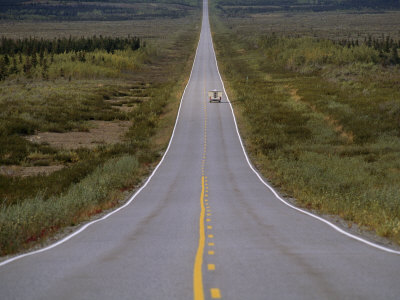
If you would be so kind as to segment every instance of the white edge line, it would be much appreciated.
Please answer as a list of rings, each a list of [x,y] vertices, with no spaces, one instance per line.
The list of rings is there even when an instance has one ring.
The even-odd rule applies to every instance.
[[[227,93],[225,89],[224,83],[221,76],[216,58],[213,42],[211,43],[214,56],[214,58],[218,74],[225,94],[229,103],[235,125],[236,130],[239,140],[241,146],[247,162],[252,171],[256,174],[259,179],[275,196],[278,199],[284,204],[293,209],[301,213],[305,214],[314,218],[326,224],[331,227],[338,232],[351,238],[375,248],[389,253],[400,255],[400,251],[397,251],[374,243],[352,234],[344,230],[325,219],[318,216],[307,211],[301,209],[291,204],[285,200],[267,183],[264,180],[256,169],[252,165],[247,154],[243,144],[241,136],[239,132],[237,123],[233,108]],[[210,32],[211,40],[212,36]]]
[[[6,260],[0,263],[0,267],[25,257],[44,252],[54,248],[64,243],[72,238],[82,232],[90,226],[96,223],[106,219],[131,204],[136,197],[148,184],[164,160],[170,148],[180,116],[180,113],[184,96],[185,96],[186,90],[190,83],[199,48],[201,33],[200,33],[195,56],[191,70],[189,78],[182,95],[175,123],[168,146],[162,158],[151,174],[146,181],[129,199],[125,204],[109,213],[101,218],[88,223],[81,227],[76,231],[62,239],[51,245],[44,248],[16,256]]]

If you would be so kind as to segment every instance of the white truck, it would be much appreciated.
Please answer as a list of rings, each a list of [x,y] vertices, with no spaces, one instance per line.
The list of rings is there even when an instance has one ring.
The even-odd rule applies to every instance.
[[[210,91],[208,93],[210,103],[216,101],[221,102],[222,98],[222,93],[223,95],[222,91],[214,90]]]

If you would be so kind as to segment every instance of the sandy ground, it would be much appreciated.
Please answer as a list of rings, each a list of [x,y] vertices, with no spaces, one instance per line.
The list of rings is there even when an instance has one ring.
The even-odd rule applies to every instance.
[[[46,132],[41,132],[35,135],[29,136],[26,138],[30,141],[36,143],[46,143],[58,149],[94,148],[99,145],[104,144],[114,144],[123,140],[123,136],[128,130],[130,123],[129,121],[114,121],[110,122],[102,121],[91,121],[90,123],[91,129],[87,132],[68,132],[64,133]]]

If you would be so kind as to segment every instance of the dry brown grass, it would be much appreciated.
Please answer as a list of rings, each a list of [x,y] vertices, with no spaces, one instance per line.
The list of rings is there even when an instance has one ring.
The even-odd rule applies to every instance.
[[[95,148],[100,145],[115,144],[123,141],[123,137],[128,130],[130,125],[130,121],[114,121],[110,122],[104,121],[88,121],[89,129],[87,132],[67,132],[63,133],[51,132],[42,132],[26,137],[29,141],[36,143],[48,144],[53,147],[59,149]]]
[[[249,18],[229,18],[230,27],[235,31],[249,35],[253,35],[255,26],[259,34],[266,34],[271,32],[288,34],[289,35],[314,36],[332,39],[364,38],[369,35],[373,37],[379,37],[383,34],[388,35],[396,39],[400,38],[400,11],[365,13],[343,11],[335,12],[295,12],[291,13],[283,12],[254,14]]]
[[[88,37],[95,35],[111,36],[116,37],[126,37],[127,35],[136,36],[144,39],[148,42],[156,42],[161,50],[165,44],[170,43],[172,36],[176,36],[186,30],[184,29],[193,24],[193,17],[189,16],[185,18],[173,19],[162,19],[162,18],[147,20],[108,21],[75,21],[69,22],[65,21],[61,22],[47,21],[40,22],[26,21],[0,21],[0,36],[4,36],[10,38],[27,38],[32,37],[43,38],[74,37],[79,37],[83,36]]]
[[[302,102],[302,103],[307,105],[314,113],[317,113],[323,115],[323,118],[331,128],[343,138],[346,142],[350,144],[353,143],[354,139],[354,134],[351,132],[344,130],[343,125],[342,126],[338,120],[337,120],[332,116],[322,113],[315,105],[311,104],[306,101],[302,99],[302,97],[297,94],[298,89],[289,88],[289,93],[290,95],[292,100],[296,102]]]
[[[14,166],[0,166],[0,175],[10,176],[15,177],[25,177],[41,175],[47,175],[64,168],[64,165],[39,166],[26,167],[18,166],[12,165]]]

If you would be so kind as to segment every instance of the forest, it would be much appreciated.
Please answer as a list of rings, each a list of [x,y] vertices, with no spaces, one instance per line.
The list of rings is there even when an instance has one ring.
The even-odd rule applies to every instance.
[[[15,40],[13,39],[2,37],[0,41],[0,54],[7,55],[12,55],[21,53],[26,55],[37,54],[44,52],[55,54],[83,51],[105,50],[109,53],[118,50],[123,50],[128,47],[134,50],[140,48],[140,39],[136,37],[130,37],[122,38],[104,37],[100,35],[99,37],[95,36],[91,37],[82,37],[78,38],[74,37],[65,38],[59,38],[51,40],[47,39],[42,39],[28,38]]]
[[[357,7],[384,8],[391,8],[400,7],[400,0],[281,0],[241,0],[224,0],[218,2],[222,5],[236,5],[249,6],[264,5],[287,6],[293,5],[314,6],[327,6],[339,8],[353,8]]]
[[[113,54],[116,50],[125,50],[129,49],[135,51],[141,47],[141,43],[140,39],[136,37],[116,38],[99,36],[87,37],[82,37],[78,38],[69,36],[69,38],[41,39],[29,38],[15,40],[13,39],[2,37],[0,41],[0,81],[8,77],[9,75],[21,73],[29,77],[31,76],[31,71],[37,67],[42,67],[42,76],[44,79],[48,78],[48,70],[50,65],[54,63],[54,54],[75,53],[75,55],[70,56],[72,61],[76,61],[85,62],[87,54],[98,50]]]
[[[98,21],[116,21],[138,19],[147,19],[157,17],[177,18],[186,16],[189,10],[198,5],[198,0],[157,1],[155,4],[148,1],[127,0],[115,1],[79,1],[75,0],[71,1],[37,1],[33,2],[17,0],[18,1],[3,1],[0,5],[0,19],[17,20],[31,20],[46,21],[50,20],[65,21],[81,21],[85,20]]]
[[[224,15],[231,16],[244,16],[248,14],[284,11],[316,11],[314,12],[323,11],[330,11],[356,9],[369,10],[400,9],[400,0],[281,0],[223,0],[219,1],[217,7]]]
[[[345,63],[358,62],[378,64],[383,66],[396,65],[400,64],[400,59],[399,55],[400,47],[400,39],[396,40],[388,36],[382,35],[378,38],[373,38],[369,36],[362,39],[348,39],[330,40],[318,38],[314,40],[316,46],[322,44],[329,48],[330,48],[330,53],[324,55],[321,62],[316,61],[312,63],[322,63],[326,64],[333,63],[341,64]],[[281,46],[289,40],[295,41],[297,39],[302,39],[299,35],[291,37],[290,36],[282,37],[278,37],[274,32],[270,35],[268,35],[263,38],[263,44],[267,47]],[[357,53],[364,51],[367,49],[376,50],[369,53],[369,55],[361,55],[357,57]],[[343,55],[343,48],[347,48],[353,54],[346,57]]]

